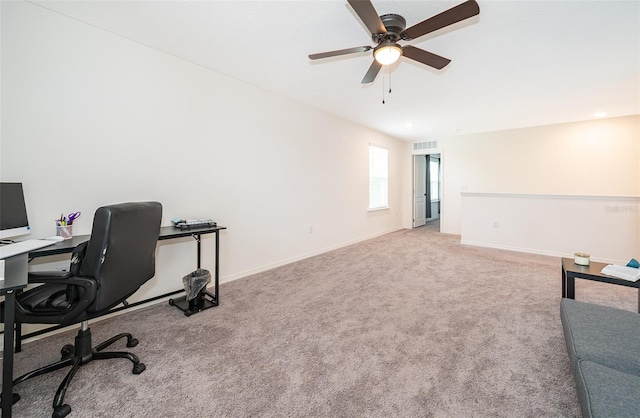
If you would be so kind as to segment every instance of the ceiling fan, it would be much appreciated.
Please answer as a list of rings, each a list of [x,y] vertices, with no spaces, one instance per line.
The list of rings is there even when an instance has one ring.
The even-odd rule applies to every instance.
[[[374,60],[361,82],[363,84],[373,82],[383,65],[393,64],[401,55],[437,69],[443,69],[451,60],[410,45],[400,46],[397,42],[401,40],[411,40],[479,14],[479,6],[475,0],[469,0],[410,27],[405,29],[406,21],[402,16],[395,14],[387,14],[379,16],[370,0],[347,0],[351,6],[370,32],[373,40],[377,45],[376,47],[364,46],[344,49],[309,55],[309,59],[313,60],[355,53],[365,52],[373,49]]]

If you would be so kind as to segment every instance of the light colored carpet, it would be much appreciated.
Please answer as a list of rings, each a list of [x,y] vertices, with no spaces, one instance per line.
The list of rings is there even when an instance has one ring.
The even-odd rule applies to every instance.
[[[221,305],[190,317],[164,303],[93,324],[94,345],[122,331],[131,331],[141,342],[133,350],[148,367],[142,375],[133,375],[127,360],[95,361],[80,369],[65,399],[72,407],[71,417],[543,417],[578,417],[580,410],[566,352],[559,315],[561,265],[557,258],[460,245],[459,237],[441,234],[428,227],[400,231],[229,283],[221,284]],[[15,417],[49,417],[52,397],[66,370],[26,381],[15,388],[23,397],[14,407]],[[74,331],[26,344],[16,358],[16,375],[59,359],[59,348],[73,340]],[[631,289],[579,280],[576,285],[577,298],[634,311],[638,293]],[[112,349],[127,350],[123,341]]]

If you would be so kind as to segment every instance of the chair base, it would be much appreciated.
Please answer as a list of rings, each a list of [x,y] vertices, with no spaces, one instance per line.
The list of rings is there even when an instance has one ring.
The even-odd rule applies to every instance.
[[[94,360],[101,360],[117,358],[125,358],[130,360],[133,364],[132,374],[141,374],[146,368],[145,364],[140,362],[137,356],[128,352],[103,352],[103,350],[118,340],[123,338],[127,338],[127,347],[133,347],[138,344],[138,340],[134,338],[128,333],[121,333],[100,344],[93,349],[91,343],[91,332],[84,321],[75,339],[75,345],[65,345],[61,350],[62,357],[60,361],[51,364],[40,368],[25,374],[15,379],[13,383],[14,386],[26,380],[70,366],[71,368],[59,386],[54,397],[53,406],[54,411],[52,415],[53,418],[63,418],[71,412],[71,408],[68,404],[64,404],[64,397],[71,381],[80,367]]]

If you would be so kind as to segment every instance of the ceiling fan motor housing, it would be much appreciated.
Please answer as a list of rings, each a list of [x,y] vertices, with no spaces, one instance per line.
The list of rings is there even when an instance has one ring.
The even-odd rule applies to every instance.
[[[406,26],[406,22],[405,18],[397,14],[387,14],[380,16],[380,18],[384,25],[387,31],[387,34],[374,34],[372,37],[375,43],[380,43],[386,40],[390,40],[394,42],[398,41],[400,37]]]

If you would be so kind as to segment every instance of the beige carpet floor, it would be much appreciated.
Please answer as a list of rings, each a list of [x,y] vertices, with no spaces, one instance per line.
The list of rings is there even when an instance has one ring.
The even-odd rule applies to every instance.
[[[578,417],[580,411],[567,357],[559,315],[561,265],[557,258],[460,245],[458,236],[444,235],[430,227],[404,230],[221,285],[221,306],[187,317],[166,302],[93,324],[94,344],[122,331],[131,331],[141,342],[133,350],[148,367],[142,375],[133,375],[127,360],[94,361],[80,369],[65,399],[72,406],[72,417]],[[14,406],[15,417],[48,417],[53,395],[66,370],[21,383],[16,389],[23,399]],[[73,340],[73,331],[29,343],[15,356],[17,375],[58,359],[60,347]],[[576,284],[576,298],[634,311],[637,305],[637,292],[631,289],[581,280]],[[113,348],[127,350],[122,341]]]

